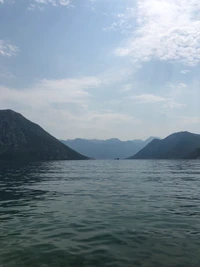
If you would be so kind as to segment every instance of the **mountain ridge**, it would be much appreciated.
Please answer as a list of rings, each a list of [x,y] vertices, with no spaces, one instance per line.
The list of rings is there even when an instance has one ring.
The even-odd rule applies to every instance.
[[[75,151],[68,147],[62,144],[61,142],[51,135],[40,126],[33,122],[32,122],[19,113],[9,109],[4,110],[0,110],[0,160],[60,160],[74,160],[87,159],[87,157],[81,155]]]
[[[177,132],[172,134],[161,140],[155,139],[137,153],[129,158],[130,159],[185,159],[192,156],[195,152],[197,150],[200,148],[200,135],[198,134],[191,133],[187,131],[183,131],[181,132]]]
[[[112,159],[117,158],[124,159],[128,157],[134,153],[136,153],[142,148],[150,141],[156,137],[150,137],[150,140],[148,137],[148,139],[144,141],[140,140],[135,140],[121,141],[120,139],[116,138],[112,138],[104,140],[92,139],[88,139],[78,138],[74,139],[62,140],[60,141],[62,142],[78,152],[87,156],[91,158],[100,159]]]

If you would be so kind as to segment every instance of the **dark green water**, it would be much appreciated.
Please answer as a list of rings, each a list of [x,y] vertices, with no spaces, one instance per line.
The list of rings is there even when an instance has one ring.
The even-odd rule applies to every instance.
[[[43,267],[86,266],[113,266],[132,267],[136,266],[149,267],[200,267],[200,161],[92,161],[72,162],[60,162],[21,164],[6,164],[0,163],[0,266],[9,267],[39,266]]]

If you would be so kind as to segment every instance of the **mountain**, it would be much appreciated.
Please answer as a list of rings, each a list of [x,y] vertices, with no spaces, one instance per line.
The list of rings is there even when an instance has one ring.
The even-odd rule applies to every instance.
[[[135,155],[129,158],[132,159],[178,159],[193,158],[197,158],[199,154],[200,142],[200,135],[187,132],[179,132],[170,135],[164,139],[162,140],[155,139],[152,141]]]
[[[200,148],[197,149],[192,152],[192,153],[187,156],[187,159],[200,159]]]
[[[11,110],[0,110],[0,160],[77,160],[86,159],[86,157],[76,152],[63,144],[44,130],[38,125],[30,121],[24,117],[22,115]]]
[[[136,153],[141,149],[150,141],[155,138],[151,137],[148,142],[147,140],[144,141],[140,140],[126,141],[122,141],[116,138],[108,139],[109,140],[104,140],[90,139],[92,140],[82,139],[78,138],[73,140],[65,140],[67,141],[62,140],[63,143],[82,154],[83,154],[91,158],[100,159],[107,159],[122,158],[120,159],[126,158]]]

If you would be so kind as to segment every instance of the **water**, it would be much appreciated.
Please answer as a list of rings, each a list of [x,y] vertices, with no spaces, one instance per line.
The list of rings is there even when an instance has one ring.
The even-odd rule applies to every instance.
[[[11,267],[35,267],[94,266],[133,267],[200,267],[200,161],[63,161],[61,162],[54,162],[23,164],[6,164],[0,163],[0,266]]]

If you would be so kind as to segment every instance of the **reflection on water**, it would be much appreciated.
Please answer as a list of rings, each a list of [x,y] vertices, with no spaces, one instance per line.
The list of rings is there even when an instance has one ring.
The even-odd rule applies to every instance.
[[[175,267],[199,267],[200,257],[200,161],[81,161],[77,162],[63,161],[59,162],[25,163],[10,163],[0,162],[0,266],[12,267],[39,266],[110,266]]]

